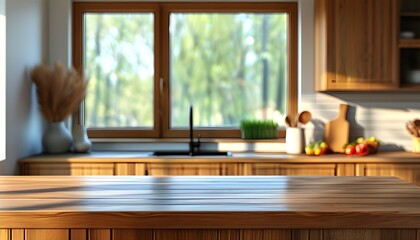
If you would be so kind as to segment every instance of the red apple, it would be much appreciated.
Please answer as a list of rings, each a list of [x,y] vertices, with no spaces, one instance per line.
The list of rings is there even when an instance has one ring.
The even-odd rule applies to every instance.
[[[369,153],[369,145],[366,143],[360,143],[355,146],[355,150],[356,154],[361,156],[368,155]]]

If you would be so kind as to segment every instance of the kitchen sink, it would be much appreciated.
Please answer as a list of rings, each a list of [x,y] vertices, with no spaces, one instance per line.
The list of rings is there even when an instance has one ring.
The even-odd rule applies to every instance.
[[[158,151],[152,152],[152,155],[155,156],[232,156],[232,153],[230,152],[216,151],[195,151],[191,153],[192,152],[186,151],[182,151],[173,150],[169,151]]]
[[[193,132],[193,109],[192,105],[190,105],[189,110],[189,135],[190,139],[189,144],[189,150],[165,150],[152,152],[153,157],[154,156],[232,156],[231,152],[216,151],[204,150],[200,150],[200,146],[201,144],[200,139],[200,135],[198,135],[198,141],[194,141]]]

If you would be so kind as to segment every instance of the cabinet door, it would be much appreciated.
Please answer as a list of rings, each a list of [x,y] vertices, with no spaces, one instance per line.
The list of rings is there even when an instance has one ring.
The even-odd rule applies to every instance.
[[[68,240],[69,238],[69,230],[67,229],[25,229],[25,240]]]
[[[232,176],[243,175],[243,171],[242,164],[240,163],[220,163],[220,168],[221,170],[220,175],[224,175],[227,176],[231,175]]]
[[[301,164],[267,163],[244,163],[244,175],[275,175],[298,176],[335,176],[336,170],[336,164]]]
[[[419,185],[420,185],[420,164],[407,164],[403,163],[399,164],[380,164],[368,163],[364,164],[356,164],[356,176],[394,176],[406,181]]]
[[[155,231],[146,229],[147,230],[141,229],[113,229],[112,232],[112,240],[154,240],[154,232]]]
[[[176,175],[221,175],[220,167],[220,163],[147,163],[147,175],[155,176]]]
[[[10,231],[12,230],[6,229],[0,229],[0,240],[10,240]]]
[[[315,49],[316,87],[318,91],[339,90],[369,90],[392,89],[397,87],[397,60],[396,56],[397,50],[397,32],[396,28],[397,12],[397,0],[315,0]]]
[[[141,176],[145,175],[145,164],[143,163],[115,163],[115,175],[119,176],[120,175],[132,175]]]

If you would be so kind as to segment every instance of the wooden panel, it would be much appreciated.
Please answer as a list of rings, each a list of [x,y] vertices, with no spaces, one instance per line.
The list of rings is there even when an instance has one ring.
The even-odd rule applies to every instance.
[[[241,164],[242,166],[242,174],[246,176],[254,175],[254,165],[256,164],[252,163],[245,163]]]
[[[75,176],[88,175],[114,175],[114,163],[53,163],[55,164],[47,163],[31,163],[29,166],[28,163],[26,168],[25,166],[25,175],[71,175]]]
[[[241,175],[243,174],[242,170],[241,165],[240,163],[222,163],[220,164],[221,168],[221,175]]]
[[[232,229],[230,230],[220,230],[219,233],[219,240],[241,240],[241,230],[236,230],[238,229],[232,230]]]
[[[71,167],[71,175],[77,176],[78,175],[114,175],[114,164],[110,163],[97,163],[99,164],[93,163],[89,163],[91,164],[77,164],[79,165],[72,164]]]
[[[299,176],[335,176],[336,166],[335,164],[287,164],[265,163],[244,163],[244,175],[276,175]]]
[[[25,230],[23,229],[12,229],[12,240],[25,240]]]
[[[323,240],[355,240],[353,239],[362,240],[417,240],[416,233],[416,229],[336,229],[332,230],[322,230],[323,234]]]
[[[148,163],[147,166],[147,171],[148,175],[154,176],[177,175],[220,175],[220,164],[216,163],[177,163]]]
[[[70,240],[88,240],[88,230],[86,229],[70,229]]]
[[[149,230],[129,229],[114,229],[112,235],[112,240],[154,240],[154,235],[153,230]]]
[[[69,238],[69,230],[67,229],[26,229],[25,232],[25,240],[68,240]]]
[[[285,229],[287,230],[242,230],[242,233],[241,240],[290,240],[291,238],[291,230]]]
[[[138,175],[140,176],[145,175],[145,164],[143,163],[115,163],[115,175]]]
[[[89,240],[111,240],[111,230],[109,229],[89,229],[88,233],[89,235]]]
[[[87,239],[88,235],[88,230],[86,229],[70,229],[70,240],[89,240]]]
[[[348,163],[350,164],[337,164],[336,169],[337,167],[336,176],[355,176],[355,164],[352,164]]]
[[[112,240],[211,240],[215,239],[224,240],[356,240],[419,240],[419,229],[324,229],[320,230],[314,229],[309,230],[301,229],[268,229],[259,230],[255,229],[235,230],[208,230],[198,229],[190,230],[186,229],[180,230],[155,230],[156,234],[156,238],[154,238],[153,230],[125,229],[114,229]],[[54,231],[43,229],[35,229],[25,230],[28,233],[24,239],[24,230],[15,229],[11,239],[10,229],[0,229],[0,240],[33,240],[66,239],[63,233],[57,232],[62,230]],[[100,229],[102,230],[90,230],[91,234],[89,240],[99,239],[104,240],[111,239],[109,234],[111,230]],[[72,240],[82,240],[86,239],[86,229],[75,229],[79,236],[79,238],[72,234]]]
[[[381,231],[381,235],[380,239],[383,240],[417,240],[417,233],[416,229],[382,229]]]
[[[0,240],[11,240],[10,237],[10,230],[8,229],[0,229]]]
[[[291,239],[294,240],[314,240],[310,238],[310,231],[308,230],[298,230],[294,229],[291,231],[292,235]]]
[[[316,79],[322,82],[316,84],[317,90],[365,90],[395,89],[397,85],[397,61],[396,57],[397,47],[396,37],[397,33],[396,26],[396,14],[394,10],[396,6],[394,0],[373,1],[352,0],[315,0],[315,24],[316,68]]]
[[[332,230],[323,230],[323,240],[376,240],[380,240],[381,235],[379,229],[371,230],[373,229],[334,229]]]
[[[183,230],[155,230],[155,240],[211,240],[218,239],[218,230],[187,230],[181,229]]]
[[[365,164],[356,164],[356,176],[394,176],[404,180],[415,184],[420,185],[420,164],[382,164],[369,163]]]
[[[309,239],[312,240],[323,240],[322,230],[318,229],[310,229],[309,232]]]

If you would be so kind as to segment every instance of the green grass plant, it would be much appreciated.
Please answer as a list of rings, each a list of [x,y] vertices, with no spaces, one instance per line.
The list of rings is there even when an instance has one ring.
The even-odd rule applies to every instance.
[[[273,121],[274,120],[242,120],[240,124],[242,138],[247,139],[270,139],[277,138],[277,133],[278,123]]]

